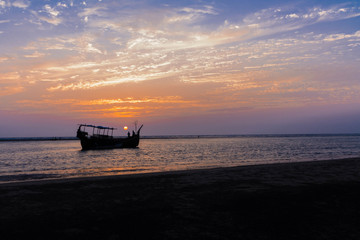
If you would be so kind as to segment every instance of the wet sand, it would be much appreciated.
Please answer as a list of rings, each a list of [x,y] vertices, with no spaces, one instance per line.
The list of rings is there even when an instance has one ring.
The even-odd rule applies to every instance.
[[[0,185],[0,239],[160,239],[284,239],[288,240],[301,239],[360,239],[360,158],[353,159],[238,167],[120,176],[57,180],[26,183],[4,184]]]

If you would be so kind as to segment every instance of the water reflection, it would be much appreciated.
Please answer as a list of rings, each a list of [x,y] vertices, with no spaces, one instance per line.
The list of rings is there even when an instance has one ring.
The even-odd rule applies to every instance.
[[[360,136],[312,136],[310,137],[254,137],[220,138],[170,139],[142,139],[139,148],[92,150],[82,151],[78,141],[48,141],[26,142],[0,142],[0,181],[19,180],[60,177],[95,176],[176,170],[258,164],[268,163],[302,161],[329,159],[360,156]]]

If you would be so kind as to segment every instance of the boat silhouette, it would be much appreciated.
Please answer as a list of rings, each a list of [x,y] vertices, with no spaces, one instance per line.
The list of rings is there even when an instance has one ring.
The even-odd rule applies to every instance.
[[[134,129],[136,130],[132,132],[132,136],[128,131],[128,137],[114,137],[113,132],[116,128],[83,124],[79,124],[79,127],[77,131],[77,138],[79,138],[81,143],[82,149],[83,150],[107,149],[120,148],[135,148],[139,145],[140,137],[140,130],[142,129],[143,125],[138,129]]]

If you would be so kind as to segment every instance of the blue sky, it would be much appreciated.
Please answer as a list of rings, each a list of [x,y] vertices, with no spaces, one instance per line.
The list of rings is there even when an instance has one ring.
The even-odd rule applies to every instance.
[[[72,135],[77,123],[89,123],[119,127],[130,124],[135,120],[145,124],[144,131],[147,135],[162,134],[320,133],[360,132],[360,86],[359,82],[360,42],[360,3],[356,1],[101,1],[34,1],[20,0],[10,1],[0,0],[0,117],[0,137]]]

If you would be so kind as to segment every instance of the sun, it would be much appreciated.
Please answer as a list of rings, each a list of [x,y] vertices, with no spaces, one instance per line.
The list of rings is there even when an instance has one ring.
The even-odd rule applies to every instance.
[[[123,129],[125,130],[128,130],[128,127],[126,126],[125,125]]]

